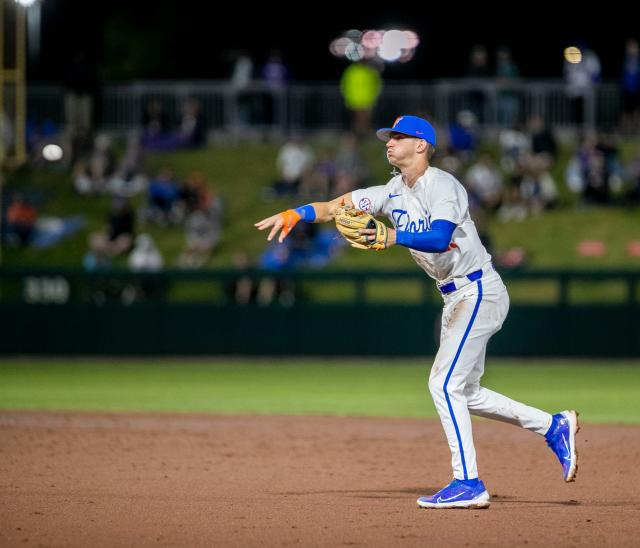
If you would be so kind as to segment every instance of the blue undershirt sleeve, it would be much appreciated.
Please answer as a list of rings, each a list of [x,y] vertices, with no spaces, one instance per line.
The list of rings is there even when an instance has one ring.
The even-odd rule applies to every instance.
[[[396,244],[420,251],[435,253],[442,253],[448,249],[454,231],[457,225],[450,221],[438,219],[431,224],[431,229],[426,231],[417,233],[397,230],[396,235]]]

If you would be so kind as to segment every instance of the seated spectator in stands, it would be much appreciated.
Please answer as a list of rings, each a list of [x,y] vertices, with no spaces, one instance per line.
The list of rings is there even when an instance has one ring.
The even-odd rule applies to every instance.
[[[335,171],[344,175],[353,181],[353,185],[352,189],[358,188],[365,184],[369,177],[369,170],[365,161],[358,148],[358,140],[355,134],[351,133],[345,133],[342,138],[340,146],[335,158]],[[330,194],[335,195],[334,190]]]
[[[138,272],[144,271],[149,272],[153,272],[161,270],[164,264],[163,258],[151,236],[147,234],[140,234],[135,239],[135,245],[128,257],[128,265],[131,270]]]
[[[179,220],[184,220],[188,215],[196,211],[206,209],[211,199],[210,191],[207,187],[206,181],[202,173],[198,171],[192,171],[185,181],[180,187],[179,193],[178,216]]]
[[[441,157],[437,159],[437,166],[461,180],[463,178],[462,175],[464,165],[461,159],[451,148],[448,147],[443,150],[445,151]]]
[[[257,297],[258,284],[249,276],[243,273],[251,267],[248,255],[244,252],[235,252],[232,258],[233,269],[239,273],[225,287],[225,293],[228,300],[233,303],[241,305],[247,305],[255,302]]]
[[[623,198],[623,202],[630,205],[640,203],[640,149],[638,149],[635,155],[626,167],[628,186],[625,190],[625,193]]]
[[[112,201],[112,207],[108,217],[108,224],[105,230],[93,233],[90,237],[90,251],[97,257],[103,256],[114,257],[128,253],[131,249],[133,245],[134,233],[134,215],[130,205],[127,199],[120,197],[114,197]]]
[[[312,167],[314,159],[313,153],[310,147],[304,143],[300,137],[293,137],[280,148],[276,162],[278,171],[278,178],[269,189],[265,189],[265,198],[285,196],[296,196],[302,176]]]
[[[320,155],[320,157],[310,170],[306,171],[301,177],[297,195],[304,201],[322,201],[328,199],[329,194],[334,182],[336,174],[336,167],[331,155],[325,152]]]
[[[164,116],[162,102],[158,99],[150,99],[146,104],[143,116],[143,133],[142,137],[143,141],[152,140],[160,136],[164,136],[168,131],[168,126],[165,114]]]
[[[551,208],[557,205],[558,193],[555,182],[547,168],[547,162],[545,157],[541,155],[528,155],[523,161],[523,174],[520,184],[520,193],[523,202],[529,214],[539,215],[543,210]]]
[[[149,221],[161,223],[176,222],[176,215],[175,208],[177,204],[180,192],[179,186],[175,179],[173,170],[169,167],[163,167],[155,177],[151,179],[148,189],[148,205],[144,217]]]
[[[187,98],[182,105],[181,119],[178,128],[173,131],[154,133],[156,132],[146,130],[141,141],[144,148],[149,150],[164,151],[176,150],[183,148],[195,148],[203,145],[206,139],[204,118],[202,114],[200,102],[194,98]],[[151,127],[160,126],[159,122],[155,122]]]
[[[492,211],[498,208],[501,202],[502,196],[502,177],[500,173],[496,168],[492,159],[486,155],[482,155],[479,160],[468,169],[465,179],[465,185],[469,191],[477,197],[481,205],[485,208]]]
[[[502,203],[498,211],[498,217],[502,222],[517,221],[523,221],[528,215],[527,207],[521,193],[521,185],[524,175],[522,161],[520,161],[515,166],[512,172],[507,175],[503,191]]]
[[[12,245],[24,247],[28,245],[32,239],[35,231],[35,226],[37,219],[37,210],[25,200],[22,194],[16,193],[13,198],[13,200],[7,211],[7,220],[8,242]]]
[[[220,240],[222,228],[223,212],[223,204],[221,198],[210,190],[205,204],[187,215],[185,224],[186,240],[186,246],[179,258],[179,266],[186,268],[201,268],[210,258],[212,253]]]
[[[543,154],[548,155],[551,161],[556,160],[557,150],[557,144],[552,132],[545,126],[544,121],[540,115],[533,115],[528,122],[528,128],[531,138],[531,150],[535,155]]]
[[[608,139],[602,139],[594,132],[589,132],[584,137],[580,147],[570,161],[566,169],[565,178],[567,186],[574,192],[580,194],[585,202],[591,204],[605,204],[610,202],[612,197],[611,192],[612,185],[622,187],[622,168],[618,156],[618,149],[616,143]]]
[[[457,113],[456,121],[451,123],[449,127],[449,145],[453,152],[459,153],[465,156],[470,156],[477,149],[477,128],[476,117],[474,113],[468,110],[464,110]]]
[[[530,141],[528,136],[519,126],[512,129],[506,129],[500,132],[499,139],[501,150],[501,156],[500,163],[503,170],[508,174],[514,171],[524,156],[530,149]]]
[[[143,152],[136,134],[130,134],[127,140],[127,147],[116,172],[110,180],[108,184],[109,191],[113,194],[124,196],[133,196],[143,191],[147,185],[147,178],[145,173]]]
[[[81,194],[95,194],[105,192],[109,180],[115,172],[115,155],[113,151],[110,138],[106,135],[98,135],[94,141],[93,151],[88,159],[80,160],[76,165],[74,171],[74,184],[77,192]]]
[[[205,125],[200,102],[194,98],[187,98],[182,105],[182,115],[178,134],[178,138],[182,147],[191,148],[199,147],[204,145],[206,140],[205,129]]]

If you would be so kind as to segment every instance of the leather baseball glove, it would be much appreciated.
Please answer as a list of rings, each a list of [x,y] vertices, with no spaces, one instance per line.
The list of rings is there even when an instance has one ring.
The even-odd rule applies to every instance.
[[[334,214],[334,219],[338,230],[352,247],[360,249],[372,249],[378,251],[386,248],[388,239],[388,230],[385,224],[377,220],[370,214],[347,205],[338,208]],[[375,229],[375,234],[359,234],[362,229]]]

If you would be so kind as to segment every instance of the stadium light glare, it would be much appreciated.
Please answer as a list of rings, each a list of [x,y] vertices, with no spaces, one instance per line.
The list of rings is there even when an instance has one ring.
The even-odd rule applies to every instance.
[[[582,60],[582,53],[580,49],[576,47],[572,46],[568,47],[564,50],[564,59],[568,62],[572,64],[579,64]]]
[[[14,0],[15,2],[16,3],[24,7],[29,7],[37,2],[37,0]]]
[[[42,155],[45,160],[53,162],[61,160],[63,156],[63,149],[59,145],[55,144],[48,144],[43,147],[42,151]]]
[[[394,62],[398,60],[402,55],[402,49],[391,43],[384,44],[384,41],[378,50],[378,56],[383,60],[389,62]]]
[[[381,47],[388,49],[402,49],[408,47],[408,41],[407,37],[403,31],[397,30],[390,30],[384,34]]]

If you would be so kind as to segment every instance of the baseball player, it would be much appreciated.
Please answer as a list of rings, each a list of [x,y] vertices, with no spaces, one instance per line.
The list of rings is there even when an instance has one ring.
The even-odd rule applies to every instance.
[[[377,136],[386,143],[388,162],[401,171],[386,184],[353,191],[328,202],[313,203],[279,213],[254,224],[260,230],[271,229],[267,239],[271,240],[280,232],[278,241],[282,242],[297,222],[327,222],[333,220],[352,247],[379,250],[395,245],[406,246],[417,264],[436,282],[444,301],[439,349],[432,366],[428,385],[447,438],[452,457],[453,481],[435,494],[419,498],[417,504],[424,508],[488,508],[491,497],[479,477],[472,434],[471,414],[515,424],[543,436],[561,463],[565,482],[574,481],[577,469],[576,434],[579,428],[576,411],[570,410],[552,415],[514,400],[481,386],[487,344],[491,336],[501,328],[509,308],[508,292],[479,237],[469,213],[468,197],[463,185],[450,174],[428,164],[436,146],[436,132],[428,121],[414,116],[400,116],[392,127],[378,130]],[[385,215],[393,225],[393,229],[374,219],[376,215]]]

